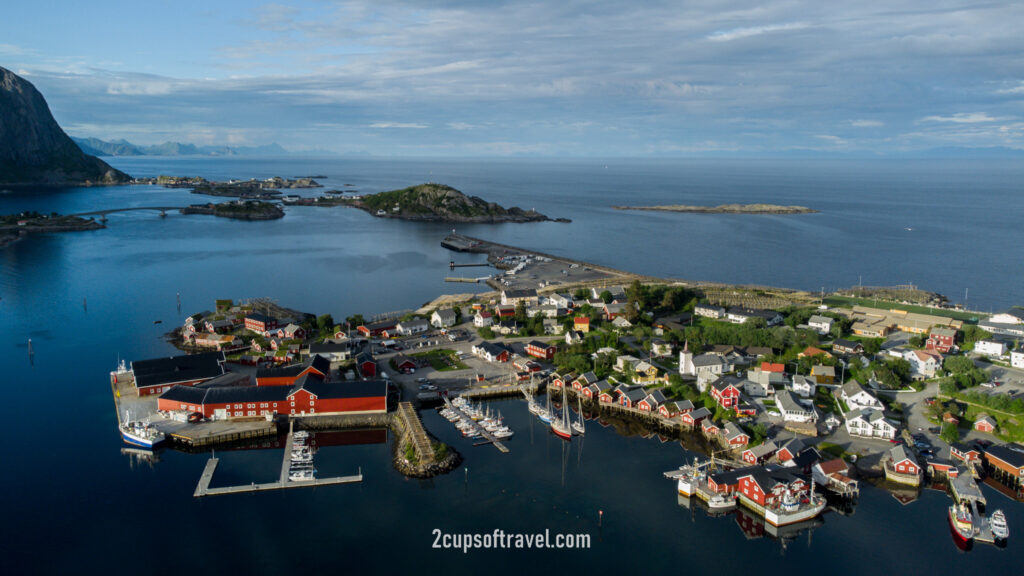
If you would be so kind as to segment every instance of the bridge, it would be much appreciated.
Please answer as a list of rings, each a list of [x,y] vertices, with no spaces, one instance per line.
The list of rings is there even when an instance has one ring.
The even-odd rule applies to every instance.
[[[132,207],[104,209],[92,211],[70,214],[68,216],[84,217],[91,216],[101,216],[100,221],[107,221],[107,214],[133,211],[152,210],[160,212],[160,217],[165,217],[167,212],[176,210],[181,211],[188,207],[176,206],[172,207],[162,206],[144,206],[142,207]]]

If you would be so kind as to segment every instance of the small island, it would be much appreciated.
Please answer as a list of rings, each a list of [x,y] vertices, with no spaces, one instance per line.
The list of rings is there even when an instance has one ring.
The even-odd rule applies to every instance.
[[[422,221],[488,223],[515,222],[537,222],[548,221],[569,222],[564,218],[553,219],[534,210],[526,210],[516,207],[505,208],[495,203],[486,201],[476,196],[468,196],[458,190],[443,184],[427,183],[403,189],[366,195],[356,198],[340,198],[321,205],[345,205],[362,209],[377,217]]]
[[[617,210],[634,210],[695,213],[714,214],[802,214],[815,213],[819,211],[803,206],[786,206],[756,203],[758,204],[726,204],[715,206],[676,205],[653,206],[612,206]]]
[[[279,196],[279,189],[305,189],[323,187],[311,177],[302,177],[294,179],[287,179],[279,177],[268,178],[263,180],[251,179],[247,180],[211,181],[201,177],[179,177],[162,175],[155,178],[137,178],[132,181],[136,184],[158,185],[170,188],[192,188],[192,193],[221,197],[254,198],[270,199]]]
[[[244,220],[270,220],[283,218],[285,213],[283,208],[279,204],[252,200],[241,200],[232,202],[201,204],[192,205],[180,210],[184,214],[205,214],[220,217]]]
[[[33,211],[10,215],[0,215],[0,247],[7,245],[28,234],[39,233],[78,231],[92,230],[104,228],[104,225],[93,218],[84,218],[76,216],[69,216],[52,213],[48,215]]]

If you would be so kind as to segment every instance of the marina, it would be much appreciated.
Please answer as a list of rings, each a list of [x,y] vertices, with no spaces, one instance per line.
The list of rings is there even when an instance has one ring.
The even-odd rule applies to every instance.
[[[444,397],[445,407],[458,417],[458,422],[462,423],[475,433],[476,436],[482,437],[485,441],[477,443],[473,445],[491,444],[501,452],[507,454],[510,450],[494,434],[482,425],[468,413],[464,410],[465,404],[458,402],[458,399],[454,402]]]
[[[284,451],[279,480],[274,482],[211,488],[210,485],[219,462],[218,458],[211,456],[206,464],[192,496],[199,498],[209,496],[255,492],[304,487],[310,487],[357,483],[362,482],[363,478],[361,470],[356,475],[324,478],[315,478],[311,473],[308,478],[296,479],[293,475],[293,449],[295,445],[295,434],[302,435],[306,432],[295,432],[291,426],[285,441]]]

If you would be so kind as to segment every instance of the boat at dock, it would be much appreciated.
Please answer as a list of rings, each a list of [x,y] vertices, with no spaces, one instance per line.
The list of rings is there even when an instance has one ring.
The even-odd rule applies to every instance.
[[[707,507],[713,512],[722,512],[736,508],[736,500],[734,497],[721,494],[716,494],[707,500]]]
[[[585,429],[581,399],[578,395],[578,404],[577,419],[573,421],[571,425],[573,432],[579,435],[585,435]]]
[[[967,544],[973,540],[975,532],[974,517],[969,507],[965,504],[955,503],[948,507],[948,520],[954,536],[957,540],[959,544]]]
[[[709,471],[713,468],[712,461],[708,460],[700,462],[694,457],[694,464],[681,466],[677,471],[665,472],[666,477],[677,479],[677,488],[678,494],[687,497],[695,496],[698,486],[706,483]]]
[[[991,532],[993,537],[997,542],[1007,540],[1009,536],[1009,530],[1005,515],[1001,509],[997,509],[991,514],[989,523]]]
[[[815,493],[813,487],[805,494],[795,494],[787,492],[783,495],[781,502],[773,506],[765,507],[764,517],[767,523],[773,526],[783,526],[800,523],[816,517],[821,514],[827,504],[824,496]]]
[[[119,423],[119,430],[124,442],[130,445],[146,449],[152,449],[166,439],[165,434],[153,427],[150,423],[142,421],[131,421],[126,410],[124,422]]]
[[[568,414],[569,410],[566,405],[565,388],[563,385],[562,389],[563,399],[562,404],[563,408],[561,412],[561,417],[552,419],[550,424],[552,432],[556,435],[564,439],[570,440],[573,435],[573,430],[569,422],[569,418]]]

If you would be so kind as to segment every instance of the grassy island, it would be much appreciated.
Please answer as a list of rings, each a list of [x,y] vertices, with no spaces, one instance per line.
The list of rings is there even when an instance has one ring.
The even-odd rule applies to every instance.
[[[245,220],[269,220],[283,218],[284,210],[279,204],[252,200],[229,202],[192,205],[181,210],[185,214],[207,214],[221,217]]]
[[[428,183],[402,189],[362,196],[361,198],[344,200],[344,204],[362,209],[377,217],[394,218],[409,220],[452,222],[482,222],[486,223],[507,222],[525,222],[548,221],[552,219],[534,210],[524,210],[517,207],[505,208],[495,203],[486,201],[476,196],[468,196],[458,190],[443,184]]]
[[[815,213],[819,211],[803,206],[786,206],[756,203],[758,204],[726,204],[715,206],[678,205],[648,206],[612,206],[617,210],[638,210],[716,214],[798,214]]]

